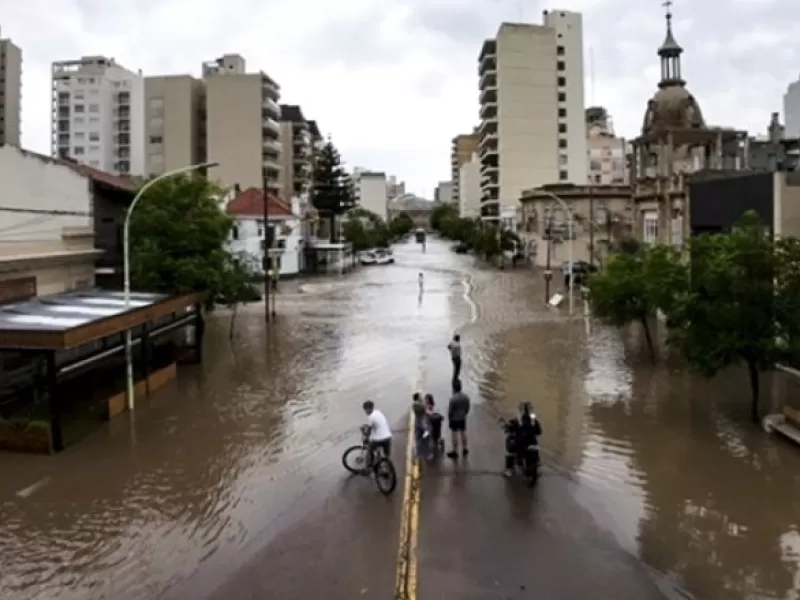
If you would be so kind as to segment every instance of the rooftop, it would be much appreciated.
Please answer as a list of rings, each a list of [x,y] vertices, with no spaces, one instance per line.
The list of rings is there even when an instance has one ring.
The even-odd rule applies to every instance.
[[[226,212],[230,215],[235,216],[246,216],[263,217],[264,209],[264,193],[262,189],[252,187],[243,191],[229,202],[226,208]],[[293,216],[291,208],[285,201],[278,197],[273,195],[268,195],[268,215],[284,217]]]
[[[280,104],[281,120],[296,123],[307,123],[302,113],[300,106],[296,105]]]
[[[86,290],[34,298],[0,306],[0,348],[27,349],[61,349],[74,347],[93,340],[112,335],[130,327],[134,327],[198,302],[202,294],[173,297],[161,294],[143,293],[131,293],[130,305],[126,308],[123,292],[96,290]]]

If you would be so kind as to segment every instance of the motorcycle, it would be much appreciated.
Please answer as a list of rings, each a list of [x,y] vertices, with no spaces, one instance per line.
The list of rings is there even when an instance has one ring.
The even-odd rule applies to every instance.
[[[505,466],[507,472],[517,471],[526,479],[531,487],[535,486],[539,478],[540,464],[540,454],[537,440],[542,432],[541,426],[527,403],[521,406],[521,418],[513,418],[507,421],[502,421],[505,438]]]

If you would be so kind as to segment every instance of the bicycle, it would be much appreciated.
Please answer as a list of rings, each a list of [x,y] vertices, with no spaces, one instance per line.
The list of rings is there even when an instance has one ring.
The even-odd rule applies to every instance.
[[[397,477],[395,468],[391,460],[385,453],[384,449],[380,446],[372,450],[370,444],[371,429],[367,424],[360,427],[362,438],[361,444],[350,447],[344,453],[342,457],[342,463],[346,470],[355,475],[373,476],[379,491],[386,496],[390,495],[395,489],[397,484]]]

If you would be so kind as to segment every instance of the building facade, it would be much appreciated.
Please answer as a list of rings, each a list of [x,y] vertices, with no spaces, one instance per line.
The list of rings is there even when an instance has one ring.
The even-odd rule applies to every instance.
[[[303,247],[303,241],[300,218],[291,205],[275,197],[269,197],[267,227],[264,226],[264,196],[261,188],[250,188],[241,192],[226,205],[226,212],[236,220],[226,247],[230,252],[243,258],[254,273],[264,274],[265,248],[272,248],[270,252],[280,271],[280,276],[294,276],[300,272]],[[299,200],[295,199],[292,203],[296,206]]]
[[[52,155],[61,158],[71,158],[79,162],[104,171],[140,175],[145,174],[144,131],[144,82],[141,72],[135,73],[120,66],[113,59],[102,56],[87,56],[77,60],[54,62],[52,66],[53,109],[52,114]]]
[[[281,149],[279,120],[280,116],[280,88],[276,82],[263,72],[247,73],[244,58],[239,55],[226,55],[203,64],[203,72],[206,102],[205,109],[205,125],[206,157],[209,162],[216,162],[220,165],[209,169],[209,177],[228,185],[238,184],[243,188],[266,186],[270,193],[280,193]]]
[[[453,203],[455,200],[454,188],[455,190],[455,181],[443,181],[438,183],[434,191],[434,201],[441,203]]]
[[[0,246],[0,290],[5,302],[12,301],[13,291],[32,290],[31,296],[56,294],[61,292],[93,286],[95,281],[95,261],[101,253],[94,247],[93,186],[92,179],[73,168],[56,160],[10,146],[1,146],[0,151],[0,190],[5,210],[0,211],[0,228],[3,232],[3,242]]]
[[[184,167],[205,162],[205,136],[203,115],[205,102],[203,82],[188,75],[147,77],[144,84],[145,110],[144,142],[146,153],[146,176],[153,176]]]
[[[281,112],[280,123],[281,160],[280,183],[280,193],[283,198],[289,200],[294,197],[306,195],[311,188],[314,153],[314,140],[309,123],[305,118],[300,107],[296,105],[280,105]]]
[[[385,173],[361,170],[354,174],[353,179],[356,191],[358,206],[375,214],[385,221],[388,219],[388,197],[387,178]]]
[[[631,162],[631,178],[634,206],[633,216],[633,236],[645,243],[662,243],[682,247],[689,231],[689,220],[685,217],[687,209],[686,196],[687,177],[700,170],[721,170],[746,168],[746,160],[743,153],[747,137],[746,133],[734,130],[707,127],[698,102],[687,89],[681,70],[681,57],[683,50],[674,38],[671,26],[672,13],[667,13],[666,37],[658,51],[661,63],[661,80],[658,85],[659,89],[647,105],[640,137],[632,141]]]
[[[495,39],[485,40],[479,56],[481,186],[482,190],[482,219],[497,220],[504,208],[516,210],[520,196],[524,190],[560,181],[582,183],[587,180],[586,143],[586,129],[584,120],[582,19],[580,14],[563,11],[544,11],[544,25],[502,23]]]
[[[784,118],[786,129],[786,136],[789,138],[800,138],[800,79],[789,85],[783,99]]]
[[[21,85],[22,55],[21,50],[8,39],[3,39],[0,30],[0,145],[6,144],[19,146],[21,137]]]
[[[587,149],[588,161],[588,175],[587,182],[594,185],[622,185],[627,183],[627,145],[624,138],[617,137],[614,133],[610,118],[606,110],[601,107],[590,107],[586,112]]]
[[[754,136],[747,141],[748,168],[758,171],[786,171],[791,172],[800,170],[800,138],[790,138],[786,136],[786,128],[780,123],[778,113],[772,113],[770,122],[765,136]]]
[[[452,139],[451,154],[451,180],[453,183],[453,201],[460,205],[460,189],[459,176],[461,166],[472,159],[473,155],[479,150],[480,136],[477,131],[470,134],[461,134]]]
[[[480,182],[480,158],[477,152],[472,155],[471,159],[460,166],[458,182],[459,194],[458,200],[459,214],[461,218],[480,218],[480,212],[481,187]]]
[[[533,263],[541,267],[551,266],[554,270],[569,259],[571,249],[573,260],[601,264],[619,241],[630,234],[631,199],[629,185],[591,185],[553,184],[525,192],[521,199],[522,209],[521,236],[528,241],[528,251]],[[560,198],[569,208],[568,214],[554,197]],[[570,231],[569,218],[572,214],[572,226]]]

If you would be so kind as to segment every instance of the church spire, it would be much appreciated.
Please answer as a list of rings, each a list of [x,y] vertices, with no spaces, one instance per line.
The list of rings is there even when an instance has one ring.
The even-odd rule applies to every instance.
[[[675,39],[672,30],[672,14],[671,12],[672,0],[666,0],[663,4],[666,10],[666,36],[664,41],[658,50],[658,54],[661,60],[661,80],[659,84],[660,89],[673,86],[683,86],[685,83],[681,76],[681,69],[680,58],[683,50]]]

